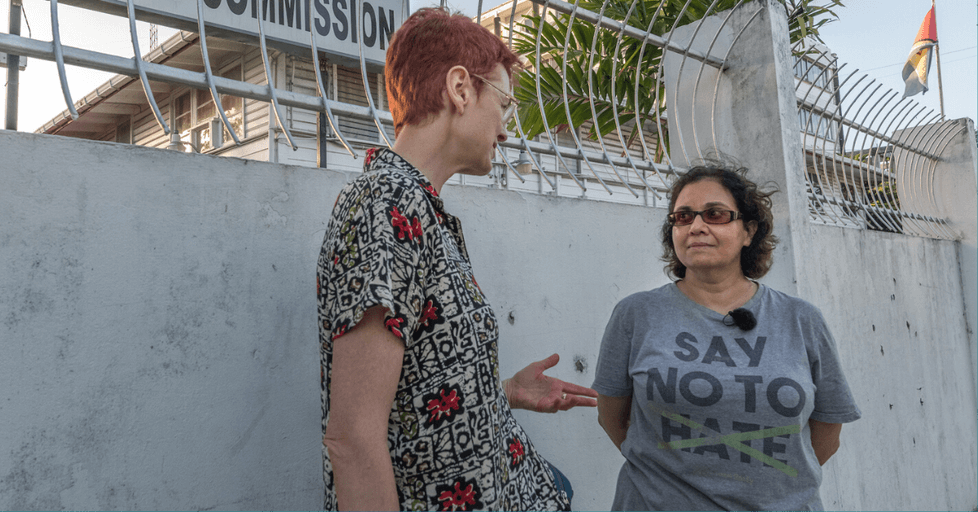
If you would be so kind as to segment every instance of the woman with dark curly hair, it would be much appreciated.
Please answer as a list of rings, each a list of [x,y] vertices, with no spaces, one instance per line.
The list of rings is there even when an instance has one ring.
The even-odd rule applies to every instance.
[[[604,334],[593,387],[598,393],[599,422],[626,460],[619,475],[613,510],[820,510],[821,466],[839,449],[841,425],[861,417],[838,361],[835,343],[819,310],[810,304],[755,282],[770,270],[775,243],[770,195],[744,176],[746,170],[708,164],[692,168],[672,185],[668,215],[661,231],[667,271],[678,280],[660,288],[631,295],[617,304]]]

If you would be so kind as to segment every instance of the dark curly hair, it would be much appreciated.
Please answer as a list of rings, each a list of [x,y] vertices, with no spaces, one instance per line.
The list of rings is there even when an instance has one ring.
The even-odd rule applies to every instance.
[[[669,212],[673,211],[679,194],[685,186],[706,179],[711,179],[718,182],[731,193],[739,210],[742,214],[745,227],[752,221],[756,223],[757,229],[749,246],[742,249],[740,260],[742,272],[748,279],[757,279],[763,277],[769,270],[773,262],[772,254],[779,240],[773,233],[772,201],[769,197],[778,190],[761,191],[756,184],[745,177],[747,169],[742,167],[731,167],[718,162],[707,162],[695,166],[673,183],[669,193]],[[665,270],[679,279],[685,278],[686,268],[679,260],[675,250],[672,233],[673,227],[666,218],[661,229],[661,235],[664,251],[662,260],[666,262]]]

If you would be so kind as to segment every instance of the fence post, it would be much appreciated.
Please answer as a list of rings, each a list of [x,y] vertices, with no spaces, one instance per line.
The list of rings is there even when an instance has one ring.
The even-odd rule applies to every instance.
[[[7,57],[7,84],[5,129],[17,131],[19,91],[19,78],[20,56],[10,53]],[[9,34],[14,35],[20,35],[21,25],[21,10],[22,0],[10,0],[9,21]]]
[[[700,28],[695,23],[672,31],[672,40],[682,47],[688,44],[694,49],[705,52],[712,46],[711,55],[721,58],[726,57],[724,71],[700,66],[699,62],[682,58],[681,54],[670,51],[665,55],[664,74],[666,82],[671,156],[674,163],[684,166],[700,157],[715,155],[751,169],[748,176],[757,183],[775,185],[781,191],[772,197],[774,202],[775,232],[781,241],[775,254],[775,264],[764,281],[789,294],[798,295],[801,271],[811,240],[797,104],[788,26],[784,7],[772,0],[760,0],[746,3],[733,11],[725,11],[706,19]],[[713,41],[718,29],[721,34]]]

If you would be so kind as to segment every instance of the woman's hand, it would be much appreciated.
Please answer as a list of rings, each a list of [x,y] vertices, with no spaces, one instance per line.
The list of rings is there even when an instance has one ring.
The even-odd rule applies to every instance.
[[[504,380],[502,384],[511,408],[516,409],[524,409],[540,412],[553,413],[579,406],[593,407],[597,405],[596,399],[598,395],[595,390],[543,375],[544,371],[556,365],[559,360],[559,355],[555,353],[546,359],[532,363],[515,374],[512,378]]]

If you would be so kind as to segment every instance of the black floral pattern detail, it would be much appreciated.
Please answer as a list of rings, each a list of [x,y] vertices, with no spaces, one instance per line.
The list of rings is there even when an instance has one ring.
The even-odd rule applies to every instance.
[[[474,480],[462,479],[450,485],[442,485],[436,486],[437,502],[437,510],[446,511],[466,511],[477,510],[485,508],[481,500],[481,493],[479,487]]]
[[[525,450],[524,445],[520,439],[515,437],[507,439],[508,450],[510,457],[510,467],[515,467],[522,463],[525,458]]]
[[[460,386],[454,385],[439,390],[436,394],[429,394],[424,396],[422,400],[426,405],[426,409],[428,413],[428,417],[425,423],[435,428],[439,427],[445,423],[453,421],[461,416],[465,409],[463,408],[464,399]]]
[[[423,302],[418,321],[418,327],[414,334],[414,338],[418,339],[426,335],[434,332],[437,327],[445,322],[442,305],[436,296],[428,296]]]
[[[368,150],[364,174],[345,187],[336,200],[319,259],[316,284],[318,297],[323,431],[329,423],[332,341],[354,328],[369,307],[386,307],[385,327],[405,344],[401,375],[388,424],[388,440],[401,509],[470,510],[479,509],[568,510],[566,495],[555,489],[546,461],[536,452],[513,417],[498,378],[498,322],[473,274],[459,220],[445,211],[441,197],[423,174],[389,149]],[[324,506],[327,511],[337,509],[331,464],[325,446],[323,452]],[[519,440],[519,449],[513,450],[514,440]]]

